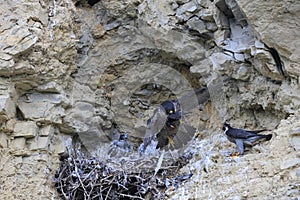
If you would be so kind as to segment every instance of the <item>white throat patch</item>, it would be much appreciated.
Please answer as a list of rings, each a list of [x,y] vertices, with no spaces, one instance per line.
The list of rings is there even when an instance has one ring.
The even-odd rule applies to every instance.
[[[226,125],[225,127],[224,134],[226,134],[229,129]]]

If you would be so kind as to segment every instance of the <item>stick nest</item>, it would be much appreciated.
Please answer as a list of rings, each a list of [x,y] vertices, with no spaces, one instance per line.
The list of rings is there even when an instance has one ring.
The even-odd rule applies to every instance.
[[[79,151],[77,150],[61,159],[60,167],[55,175],[54,184],[60,198],[67,200],[90,200],[95,199],[99,200],[124,199],[166,199],[165,191],[175,189],[183,182],[190,178],[193,174],[179,174],[179,170],[191,159],[192,155],[190,154],[178,157],[177,159],[174,159],[162,162],[157,158],[155,167],[150,167],[148,157],[138,160],[128,160],[127,163],[121,166],[135,166],[135,168],[131,167],[125,167],[122,169],[119,167],[113,167],[116,165],[111,165],[112,159],[108,162],[107,160],[93,157],[88,157]],[[116,159],[115,163],[120,163],[120,161]]]

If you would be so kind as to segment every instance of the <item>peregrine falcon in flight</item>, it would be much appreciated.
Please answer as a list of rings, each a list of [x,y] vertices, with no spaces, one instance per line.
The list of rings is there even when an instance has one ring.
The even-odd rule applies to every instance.
[[[193,136],[196,129],[186,123],[181,123],[182,119],[186,113],[188,113],[191,109],[195,108],[200,104],[205,103],[210,97],[209,93],[207,88],[200,88],[192,93],[188,93],[183,96],[178,100],[168,100],[163,102],[154,112],[151,118],[147,120],[146,132],[143,143],[143,149],[145,149],[151,142],[155,137],[158,143],[156,148],[162,148],[168,145],[171,145],[171,147],[174,147],[174,137],[177,136],[178,140],[190,140]],[[190,100],[193,93],[197,98],[196,103]],[[180,141],[180,143],[186,143],[189,141]]]

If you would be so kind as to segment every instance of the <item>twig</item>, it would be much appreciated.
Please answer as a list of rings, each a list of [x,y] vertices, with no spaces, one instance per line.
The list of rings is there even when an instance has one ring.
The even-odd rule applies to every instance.
[[[83,182],[86,181],[87,177],[88,179],[91,174],[96,168],[96,167],[92,169],[87,176],[83,181]]]
[[[105,200],[107,200],[108,197],[111,189],[112,187],[112,185],[111,185],[106,195]]]
[[[153,177],[156,176],[157,173],[161,167],[164,156],[165,150],[163,150],[161,155],[159,159],[158,160],[157,165],[155,169],[155,173],[154,173]]]
[[[89,193],[89,197],[91,197],[92,191],[93,193],[94,186],[92,182],[91,181],[89,185],[91,185],[91,188]],[[95,180],[94,179],[94,181],[95,181]]]
[[[65,198],[66,199],[68,199],[64,191],[62,182],[61,181],[60,179],[60,187],[61,191]]]
[[[131,198],[141,199],[142,200],[146,200],[144,198],[137,196],[130,195],[118,193],[119,195]]]
[[[88,194],[82,181],[81,178],[78,173],[78,169],[76,164],[74,160],[73,161],[75,168],[75,170],[74,170],[77,176],[82,187],[84,191],[84,196],[88,195]]]

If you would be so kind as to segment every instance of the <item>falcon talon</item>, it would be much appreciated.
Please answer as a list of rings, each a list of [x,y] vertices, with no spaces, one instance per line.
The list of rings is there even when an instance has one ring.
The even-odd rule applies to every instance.
[[[258,133],[265,131],[267,130],[255,130],[253,131],[235,128],[231,127],[228,123],[225,122],[223,126],[223,129],[224,133],[229,141],[236,144],[238,151],[239,155],[243,155],[244,153],[244,146],[254,146],[254,145],[262,140],[268,141],[269,140],[272,138],[272,134],[265,135],[259,134]]]
[[[168,137],[168,144],[170,144],[174,149],[174,140],[170,137],[168,135],[167,139]]]
[[[230,156],[231,158],[235,158],[239,156],[240,154],[237,152],[233,152],[235,153],[231,153]]]

